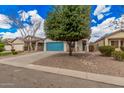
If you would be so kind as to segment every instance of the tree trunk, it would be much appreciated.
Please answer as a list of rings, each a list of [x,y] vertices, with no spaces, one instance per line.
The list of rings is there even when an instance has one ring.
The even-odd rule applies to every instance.
[[[32,37],[29,37],[28,40],[29,44],[28,45],[29,50],[28,48],[29,51],[33,51],[32,41]]]
[[[26,44],[27,48],[28,53],[30,50],[28,41]]]
[[[35,51],[38,51],[38,43],[36,41],[35,46]]]
[[[74,42],[71,41],[67,42],[69,47],[69,55],[72,56],[73,48],[73,43]]]
[[[72,48],[73,47],[69,46],[69,55],[72,56]]]
[[[30,45],[30,51],[33,51],[32,42],[30,41],[29,47]]]
[[[11,45],[11,50],[14,50],[14,47],[11,43],[10,47]]]

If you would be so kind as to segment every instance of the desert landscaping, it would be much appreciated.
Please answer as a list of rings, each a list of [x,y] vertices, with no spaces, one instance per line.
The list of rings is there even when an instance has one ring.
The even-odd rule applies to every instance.
[[[72,56],[70,56],[66,53],[61,53],[55,54],[51,56],[47,57],[37,61],[32,64],[47,66],[62,68],[70,69],[75,70],[90,72],[100,74],[104,74],[108,75],[117,76],[124,77],[124,62],[120,61],[116,61],[116,60],[112,58],[114,57],[105,57],[103,56],[98,52],[94,53],[76,53]]]

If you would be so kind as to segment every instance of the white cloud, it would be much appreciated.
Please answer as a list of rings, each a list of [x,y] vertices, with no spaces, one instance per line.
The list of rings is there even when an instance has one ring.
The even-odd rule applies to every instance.
[[[97,7],[94,12],[94,15],[98,15],[102,13],[108,12],[111,8],[111,6],[106,7],[105,5],[97,5]]]
[[[97,16],[98,20],[100,20],[105,16],[102,14],[100,14]]]
[[[31,18],[31,20],[32,24],[39,21],[40,21],[44,19],[38,14],[37,10],[34,10],[26,12],[28,13],[28,14]]]
[[[102,11],[100,12],[104,13],[110,11],[111,7],[112,6],[107,6],[109,7],[104,7]]]
[[[17,32],[13,33],[9,32],[1,32],[0,34],[3,35],[3,39],[8,38],[12,38],[21,37],[21,35],[18,29]]]
[[[89,40],[93,42],[100,38],[106,34],[110,34],[111,33],[115,30],[115,26],[113,25],[112,24],[113,21],[115,21],[115,17],[110,17],[112,18],[109,18],[104,21],[100,24],[99,24],[96,26],[91,27],[91,32],[92,30],[91,35],[91,39]]]
[[[20,16],[22,21],[27,21],[25,20],[29,17],[28,13],[24,12],[26,11],[21,10],[18,12]]]
[[[28,11],[28,13],[30,16],[35,15],[37,15],[37,10],[30,10],[32,11]]]
[[[39,37],[45,38],[44,25],[44,19],[42,19],[40,27],[36,33],[36,36]]]
[[[94,12],[94,15],[97,15],[101,13],[101,12],[105,7],[105,5],[97,5],[97,6]]]
[[[102,19],[104,17],[103,13],[109,12],[111,8],[111,6],[107,6],[107,7],[104,5],[98,5],[95,10],[94,13],[95,16],[97,16],[98,20]]]
[[[91,27],[91,35],[90,42],[93,42],[106,35],[107,34],[109,34],[119,30],[120,29],[124,29],[124,15],[123,15],[119,18],[115,19],[115,17],[112,17],[107,19],[100,24],[99,24],[96,26]],[[117,25],[118,24],[113,24],[114,20],[115,21],[119,24]]]
[[[107,16],[113,13],[106,13],[105,16]]]
[[[37,25],[38,22],[41,22],[40,26],[37,32],[36,33],[36,37],[39,37],[44,38],[45,37],[44,28],[44,19],[38,14],[37,10],[33,10],[26,12],[21,10],[21,11],[18,12],[20,16],[22,21],[26,21],[30,16],[30,20],[32,24],[33,24],[35,25],[31,26],[32,27],[36,25]],[[8,32],[1,32],[0,34],[2,34],[4,39],[7,38],[11,38],[22,37],[20,32],[19,29],[14,33]],[[26,24],[25,23],[26,28],[32,30],[30,29],[30,25]]]
[[[94,19],[90,22],[96,23],[96,21]]]
[[[115,27],[116,26],[112,25],[112,23],[115,19],[115,17],[110,17],[112,18],[109,18],[105,20],[100,24],[99,24],[96,26],[91,27],[91,32],[92,30],[91,34],[91,38],[90,41],[94,42],[95,41],[106,34],[112,33],[114,31]],[[97,19],[100,20],[104,18],[104,16],[107,16],[111,14],[112,13],[107,13],[110,11],[111,7],[112,6],[98,5],[95,10],[93,14],[95,15],[93,16],[97,16]],[[91,21],[95,23],[95,20],[94,19]]]
[[[6,15],[2,14],[0,14],[0,28],[5,29],[10,29],[11,28],[11,24],[12,22]]]
[[[29,11],[27,12],[31,18],[31,21],[33,25],[34,23],[33,27],[34,27],[39,23],[41,23],[39,28],[37,32],[36,31],[36,36],[39,37],[45,37],[44,30],[44,19],[39,15],[37,10],[31,10],[33,11]]]

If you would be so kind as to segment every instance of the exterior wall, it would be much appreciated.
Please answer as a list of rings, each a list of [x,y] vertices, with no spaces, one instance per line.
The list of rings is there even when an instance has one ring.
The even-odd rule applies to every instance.
[[[75,50],[79,51],[82,51],[82,40],[81,40],[77,42],[77,49]],[[75,48],[76,48],[76,47],[75,46]]]
[[[24,51],[24,45],[22,44],[18,45],[14,45],[14,49],[17,51]],[[5,45],[5,50],[7,51],[11,51],[11,46],[9,45]]]
[[[120,51],[120,40],[118,40],[120,38],[124,38],[124,32],[119,32],[117,33],[112,35],[106,38],[108,41],[105,42],[108,42],[108,45],[111,45],[109,41],[109,39],[115,39],[116,40],[117,38],[118,42],[119,42],[119,47],[117,48],[115,48],[115,50]]]
[[[97,43],[98,46],[102,46],[108,43],[104,43],[107,41],[103,40],[102,40]]]
[[[76,42],[75,43],[75,48],[73,50],[74,52],[78,51],[76,52],[82,51],[82,42],[80,41]],[[66,47],[65,51],[68,52],[69,51],[69,47],[67,43],[66,42]]]
[[[119,32],[108,37],[109,38],[124,38],[124,30],[123,32]]]
[[[72,50],[75,52],[82,52],[83,50],[83,43],[82,45],[83,41],[84,40],[80,40],[80,41],[75,42],[75,48]],[[85,42],[86,40],[85,52],[89,52],[89,46],[88,39],[84,39]],[[69,51],[69,47],[67,43],[65,43],[66,45],[66,51],[68,52]]]
[[[121,50],[120,47],[121,47],[120,40],[116,39],[113,39],[113,40],[117,40],[118,42],[118,47],[115,48],[115,50],[120,51]],[[107,41],[109,42],[109,45],[111,45],[111,41],[112,39]]]
[[[18,39],[14,40],[16,41],[12,41],[14,42],[12,43],[14,47],[15,50],[18,51],[24,51],[24,42],[22,40]],[[9,45],[5,45],[5,50],[10,51],[11,51],[11,46]]]
[[[11,50],[11,46],[9,45],[5,45],[5,47],[4,47],[6,51],[10,51]]]
[[[109,36],[102,40],[101,40],[94,44],[95,49],[99,50],[98,49],[98,48],[96,47],[101,46],[105,45],[106,46],[111,45],[110,39],[118,40],[119,42],[119,39],[124,39],[124,32],[118,32],[114,34]],[[114,49],[118,51],[120,50],[120,41],[119,43],[119,47],[117,48]]]
[[[82,52],[83,50],[82,40],[75,42],[75,48],[72,50],[75,52]],[[67,43],[64,44],[66,44],[66,48],[65,51],[68,52],[69,51],[69,47]],[[89,51],[87,49],[87,45],[85,51]],[[87,41],[86,40],[86,42],[87,42]]]
[[[89,44],[90,48],[92,47],[93,48],[89,50],[91,51],[92,49],[92,53],[94,51],[98,51],[98,47],[100,46],[104,46],[105,44],[105,40],[104,39],[99,41],[98,41],[95,43],[93,43]]]
[[[14,45],[14,49],[17,51],[24,51],[24,45]]]
[[[68,49],[67,42],[64,42],[64,51],[66,52]]]
[[[23,44],[25,43],[21,40],[17,39],[12,43],[15,44]]]
[[[109,45],[108,38],[106,38],[104,39],[105,43],[105,46],[108,46]]]

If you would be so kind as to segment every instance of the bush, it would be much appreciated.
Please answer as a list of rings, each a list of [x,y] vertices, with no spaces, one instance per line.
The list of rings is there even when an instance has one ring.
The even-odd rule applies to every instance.
[[[2,43],[0,43],[0,52],[4,51],[4,44]]]
[[[120,51],[114,51],[112,54],[112,55],[114,58],[115,59],[119,61],[123,61],[124,59],[124,52]]]
[[[14,50],[16,49],[12,49],[11,51],[13,55],[15,55],[19,53]]]
[[[120,47],[121,50],[124,51],[124,47]]]
[[[12,55],[11,54],[13,53],[11,52],[0,52],[0,56]]]
[[[99,50],[102,54],[102,55],[110,57],[108,56],[111,56],[113,51],[115,51],[115,48],[111,46],[101,46],[98,48]]]

